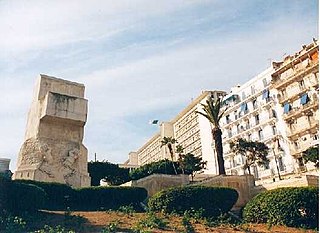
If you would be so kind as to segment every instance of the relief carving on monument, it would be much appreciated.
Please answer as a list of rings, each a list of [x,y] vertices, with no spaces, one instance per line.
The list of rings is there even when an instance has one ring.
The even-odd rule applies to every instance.
[[[90,186],[90,178],[87,169],[87,151],[82,143],[87,114],[87,101],[84,97],[84,85],[43,75],[40,75],[35,91],[34,99],[29,112],[25,140],[20,150],[17,170],[14,176],[15,179],[31,179],[41,181],[65,183],[74,187],[83,187]]]

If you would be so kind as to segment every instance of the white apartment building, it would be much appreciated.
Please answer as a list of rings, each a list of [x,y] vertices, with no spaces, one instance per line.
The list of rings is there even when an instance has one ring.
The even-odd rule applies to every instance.
[[[221,120],[220,124],[223,134],[222,134],[226,174],[241,175],[245,173],[243,167],[245,160],[244,156],[231,153],[230,148],[230,143],[235,140],[241,138],[254,141],[264,142],[270,149],[268,157],[270,161],[269,165],[263,167],[255,166],[251,169],[256,178],[269,178],[277,175],[278,171],[283,175],[294,172],[294,161],[290,153],[286,137],[285,124],[281,117],[282,111],[281,107],[277,102],[276,96],[277,94],[276,90],[270,89],[271,75],[274,71],[273,65],[252,79],[242,85],[232,88],[230,93],[224,97],[224,106],[223,110],[225,110],[224,116]]]
[[[174,137],[177,141],[176,145],[181,145],[184,149],[184,153],[191,153],[197,156],[201,156],[204,161],[207,161],[207,167],[204,172],[216,174],[217,170],[216,160],[213,153],[212,144],[211,126],[207,119],[195,112],[198,111],[202,111],[201,103],[205,103],[208,98],[216,99],[226,94],[224,91],[203,91],[201,95],[194,100],[184,109],[170,122],[164,122],[160,124],[160,131],[156,134],[140,148],[135,152],[129,152],[129,160],[124,164],[131,165],[143,165],[148,163],[165,159],[171,159],[168,149],[165,146],[161,147],[161,140],[165,137]],[[176,161],[179,158],[175,157]]]
[[[270,163],[265,166],[253,166],[251,170],[256,179],[261,179],[287,175],[300,172],[306,169],[314,169],[314,167],[305,167],[301,154],[310,147],[319,144],[319,103],[318,99],[319,88],[318,43],[315,39],[312,44],[306,46],[293,56],[289,56],[280,62],[273,62],[270,67],[245,83],[232,88],[229,94],[223,91],[205,91],[184,109],[170,122],[161,123],[160,132],[155,135],[136,152],[131,152],[126,164],[137,166],[171,157],[166,147],[161,147],[161,140],[165,137],[173,137],[178,141],[177,145],[181,145],[185,149],[184,153],[192,153],[197,156],[201,156],[207,163],[207,167],[203,172],[207,174],[218,174],[218,168],[211,131],[213,127],[206,118],[195,112],[202,111],[202,106],[208,98],[223,98],[223,107],[224,115],[220,122],[222,133],[223,148],[226,173],[233,175],[244,175],[245,156],[234,154],[230,151],[230,143],[237,139],[242,138],[252,141],[264,142],[270,148],[268,156]]]

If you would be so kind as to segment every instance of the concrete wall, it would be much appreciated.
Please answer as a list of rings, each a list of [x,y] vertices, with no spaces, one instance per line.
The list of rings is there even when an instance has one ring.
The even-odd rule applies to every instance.
[[[254,177],[251,175],[244,175],[240,176],[217,176],[197,183],[196,185],[201,185],[219,187],[228,187],[233,188],[238,191],[239,196],[234,208],[240,208],[244,206],[253,196],[252,191],[254,187]]]
[[[189,184],[189,176],[187,175],[173,175],[157,174],[153,174],[149,176],[141,179],[128,182],[120,186],[122,186],[141,187],[146,189],[148,193],[148,196],[151,196],[160,191],[172,187],[185,185]]]

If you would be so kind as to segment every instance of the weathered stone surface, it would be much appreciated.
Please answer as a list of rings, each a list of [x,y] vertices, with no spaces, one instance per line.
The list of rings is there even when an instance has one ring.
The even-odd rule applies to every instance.
[[[121,185],[122,186],[141,187],[146,189],[148,193],[148,196],[151,196],[160,191],[163,190],[167,189],[171,187],[186,185],[190,183],[189,180],[189,176],[187,175],[176,175],[156,174],[152,174],[152,175],[142,178],[138,180],[134,180]]]
[[[17,169],[14,175],[14,179],[28,179],[41,181],[65,183],[74,187],[81,187],[90,186],[90,178],[87,171],[87,149],[82,143],[87,114],[87,101],[84,97],[84,85],[43,75],[40,76],[35,89],[33,101],[29,112],[25,140],[20,150]]]

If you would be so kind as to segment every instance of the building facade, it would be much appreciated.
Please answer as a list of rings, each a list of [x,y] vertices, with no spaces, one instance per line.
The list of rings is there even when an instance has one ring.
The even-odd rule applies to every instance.
[[[202,104],[204,104],[209,97],[215,99],[225,95],[225,91],[203,91],[201,95],[194,100],[173,119],[169,122],[162,122],[160,125],[160,132],[154,135],[151,139],[135,152],[129,152],[129,160],[124,164],[134,165],[138,165],[140,166],[148,163],[165,159],[171,159],[171,157],[167,147],[161,147],[161,142],[164,137],[173,137],[178,141],[174,146],[181,145],[184,149],[184,153],[191,153],[197,156],[201,156],[204,161],[207,161],[207,169],[203,172],[212,172],[217,167],[215,158],[213,154],[212,145],[211,126],[207,119],[196,113],[196,111],[202,111]],[[175,154],[174,160],[178,159]]]
[[[291,56],[287,56],[283,61],[279,63],[277,68],[272,75],[272,82],[271,87],[277,91],[278,95],[278,101],[282,108],[281,112],[285,123],[286,131],[290,153],[297,162],[297,167],[296,168],[297,172],[313,169],[312,164],[304,164],[301,153],[311,147],[319,144],[319,100],[318,96],[319,90],[319,63],[318,56],[319,50],[318,41],[314,39],[313,43],[302,46],[302,50]]]
[[[257,141],[265,143],[269,149],[268,157],[269,163],[263,166],[253,165],[250,172],[258,179],[273,178],[315,169],[313,165],[303,163],[302,152],[311,147],[319,144],[319,106],[318,96],[319,90],[318,43],[315,39],[310,45],[303,46],[302,50],[291,56],[286,57],[283,61],[275,62],[268,68],[242,85],[232,88],[229,94],[223,91],[205,91],[171,121],[160,125],[160,131],[136,152],[130,152],[127,164],[141,165],[171,157],[165,147],[161,147],[161,141],[164,136],[175,138],[184,149],[184,153],[191,153],[197,156],[201,156],[207,163],[207,167],[203,172],[209,174],[218,174],[218,167],[211,132],[212,126],[206,118],[196,112],[202,110],[202,106],[208,98],[221,98],[223,102],[222,110],[224,114],[220,122],[222,137],[226,173],[232,175],[240,175],[245,174],[244,166],[245,162],[245,156],[231,152],[230,143],[242,138],[252,141]]]
[[[242,138],[251,141],[255,141],[264,142],[270,149],[267,157],[270,162],[265,166],[255,166],[251,167],[251,171],[255,178],[267,178],[274,176],[278,173],[282,175],[294,172],[294,162],[290,153],[288,143],[286,143],[286,137],[285,124],[281,117],[280,113],[281,109],[277,103],[276,99],[277,91],[271,88],[271,76],[274,71],[274,67],[272,66],[267,69],[252,79],[240,86],[234,87],[228,95],[224,99],[224,106],[222,111],[225,111],[220,123],[223,134],[223,144],[226,173],[232,175],[241,175],[245,173],[244,167],[245,161],[245,156],[238,154],[231,153],[230,143]]]

